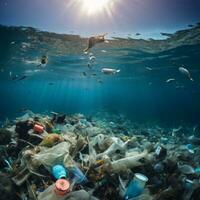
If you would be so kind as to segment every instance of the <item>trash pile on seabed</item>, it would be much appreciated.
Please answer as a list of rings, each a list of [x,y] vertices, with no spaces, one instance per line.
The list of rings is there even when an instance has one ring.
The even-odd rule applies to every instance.
[[[181,127],[174,129],[161,128],[157,126],[151,127],[135,125],[131,126],[123,117],[117,117],[111,121],[101,121],[96,118],[86,117],[81,114],[69,116],[52,112],[49,116],[37,115],[30,112],[14,121],[6,123],[0,130],[0,151],[1,155],[0,160],[0,199],[4,200],[37,200],[77,199],[82,200],[96,199],[105,200],[131,199],[138,200],[196,200],[200,198],[200,137],[198,137],[199,128],[195,127],[194,129]]]

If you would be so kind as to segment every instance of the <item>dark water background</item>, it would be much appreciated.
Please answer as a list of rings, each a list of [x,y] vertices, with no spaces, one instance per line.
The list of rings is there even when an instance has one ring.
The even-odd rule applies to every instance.
[[[120,45],[120,47],[101,46],[95,47],[92,51],[96,59],[91,69],[87,67],[88,61],[88,55],[82,54],[82,49],[72,37],[64,48],[57,35],[53,41],[44,41],[42,34],[46,35],[49,33],[32,33],[28,35],[16,29],[15,30],[1,27],[0,34],[0,122],[7,118],[13,118],[22,114],[22,110],[29,109],[36,113],[41,113],[53,111],[71,114],[74,113],[94,114],[101,110],[105,110],[110,113],[123,114],[127,115],[131,120],[142,122],[155,122],[167,124],[200,124],[200,43],[189,45],[179,45],[178,47],[158,52],[148,52]],[[41,69],[37,68],[36,60],[40,58],[43,54],[48,54],[49,60],[47,67]],[[122,70],[119,74],[112,76],[103,75],[100,70],[103,66]],[[188,79],[178,71],[178,67],[184,65],[191,73],[194,80],[193,82]],[[24,76],[28,76],[23,80],[12,80],[13,75]],[[175,78],[176,81],[169,83],[164,82],[170,78]],[[151,70],[145,69],[147,67],[153,68]],[[106,53],[101,51],[106,49]],[[86,77],[83,72],[87,73]]]

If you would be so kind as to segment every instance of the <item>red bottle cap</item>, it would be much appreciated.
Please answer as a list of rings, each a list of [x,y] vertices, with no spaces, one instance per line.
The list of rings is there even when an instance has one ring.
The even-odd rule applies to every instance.
[[[69,192],[70,192],[70,185],[69,181],[68,181],[64,179],[58,179],[55,184],[55,188],[54,190],[57,195],[61,195],[62,196]]]
[[[38,124],[35,124],[33,129],[34,129],[35,132],[39,133],[43,133],[44,131],[44,127]]]

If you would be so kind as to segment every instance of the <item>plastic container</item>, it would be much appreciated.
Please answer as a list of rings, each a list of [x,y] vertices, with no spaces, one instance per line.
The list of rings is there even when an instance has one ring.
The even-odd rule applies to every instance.
[[[33,128],[34,132],[40,133],[40,134],[44,132],[44,127],[38,124],[35,124]]]
[[[56,165],[52,167],[52,173],[55,179],[67,178],[67,172],[65,168],[61,165]]]
[[[146,182],[148,181],[148,179],[145,175],[138,173],[136,173],[134,178],[130,183],[128,186],[128,187],[125,193],[124,198],[125,200],[129,200],[130,199],[138,196],[141,195],[144,190]]]

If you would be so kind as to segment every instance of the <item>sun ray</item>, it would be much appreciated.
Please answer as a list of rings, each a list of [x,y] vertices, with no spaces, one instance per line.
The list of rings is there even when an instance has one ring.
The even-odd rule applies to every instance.
[[[114,4],[119,0],[71,0],[68,2],[68,6],[71,7],[75,7],[79,10],[78,13],[82,16],[95,16],[102,14],[107,14],[110,18],[113,12],[114,6]]]

